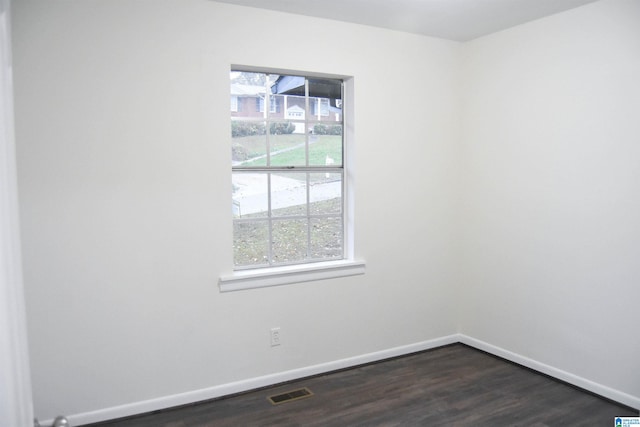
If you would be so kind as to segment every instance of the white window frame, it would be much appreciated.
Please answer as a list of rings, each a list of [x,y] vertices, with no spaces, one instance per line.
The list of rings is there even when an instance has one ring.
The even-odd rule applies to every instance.
[[[226,292],[283,285],[352,276],[364,274],[366,266],[364,260],[355,258],[354,244],[353,187],[353,162],[352,158],[353,150],[353,126],[348,121],[353,115],[353,78],[346,76],[340,76],[294,71],[287,71],[252,67],[232,66],[232,70],[240,70],[250,72],[261,72],[273,74],[304,75],[309,78],[319,78],[342,79],[344,84],[343,113],[343,213],[344,221],[343,244],[344,258],[339,260],[320,261],[297,264],[241,270],[233,270],[232,265],[230,272],[221,275],[219,279],[219,287],[221,292]]]
[[[330,104],[329,99],[325,98],[316,98],[316,102],[312,105],[312,114],[319,119],[323,117],[327,117],[331,114],[329,113],[330,109]]]
[[[270,97],[270,113],[276,113],[277,111],[277,101],[274,97]],[[264,113],[264,109],[265,99],[264,97],[259,97],[259,112],[260,112]]]

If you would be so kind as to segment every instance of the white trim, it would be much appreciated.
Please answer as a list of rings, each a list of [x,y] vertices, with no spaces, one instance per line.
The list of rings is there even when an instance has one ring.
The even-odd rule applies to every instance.
[[[95,423],[165,409],[177,406],[199,402],[295,380],[396,357],[460,342],[467,345],[548,375],[633,408],[640,408],[640,398],[613,389],[498,347],[462,334],[451,334],[443,337],[319,364],[262,376],[178,394],[72,415],[67,417],[72,426]],[[42,425],[51,425],[54,420],[43,420]]]
[[[467,345],[529,368],[583,389],[633,408],[640,409],[640,397],[630,395],[568,372],[529,358],[527,357],[473,338],[460,333],[459,338],[460,342]]]
[[[167,396],[104,409],[67,416],[71,425],[81,425],[110,420],[202,401],[273,385],[351,367],[439,347],[444,345],[453,344],[459,341],[458,335],[454,334],[448,336],[397,347],[297,369],[271,374],[184,393]],[[51,425],[54,420],[43,420],[42,425]]]
[[[10,0],[0,0],[0,379],[0,423],[4,426],[32,426],[34,418],[27,338],[27,333],[23,286],[18,210],[14,123],[12,54],[11,49],[11,25]]]
[[[250,270],[245,270],[233,272],[232,274],[220,277],[219,282],[220,291],[224,292],[283,285],[288,284],[365,274],[365,265],[364,261],[360,261],[340,260],[279,267]]]

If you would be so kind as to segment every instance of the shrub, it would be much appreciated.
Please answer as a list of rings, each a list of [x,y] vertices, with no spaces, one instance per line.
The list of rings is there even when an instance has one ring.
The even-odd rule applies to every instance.
[[[231,129],[232,137],[241,137],[257,135],[263,135],[267,132],[264,124],[260,122],[238,121],[231,121]]]
[[[281,134],[291,134],[293,133],[295,129],[295,125],[293,123],[289,122],[272,122],[270,125],[270,134],[280,135]]]
[[[238,144],[234,144],[232,147],[232,160],[235,161],[244,161],[248,159],[248,154],[246,148],[243,146]]]
[[[313,129],[313,133],[317,135],[341,135],[342,133],[342,126],[340,125],[332,125],[316,124]]]

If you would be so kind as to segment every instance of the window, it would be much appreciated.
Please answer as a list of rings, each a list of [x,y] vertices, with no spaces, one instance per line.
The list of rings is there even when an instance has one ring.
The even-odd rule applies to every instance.
[[[273,286],[364,274],[365,262],[354,258],[353,195],[347,179],[353,175],[353,170],[346,171],[347,155],[354,148],[344,139],[352,140],[353,126],[345,126],[343,108],[352,111],[353,79],[333,77],[257,71],[235,67],[230,74],[231,97],[238,96],[238,111],[231,111],[231,137],[233,244],[233,270],[220,277],[219,285],[222,292]],[[257,96],[263,99],[262,107],[254,102]]]
[[[234,268],[240,270],[345,259],[344,172],[343,154],[344,150],[342,111],[335,106],[329,115],[330,105],[341,104],[343,96],[343,82],[338,79],[319,78],[239,71],[235,70],[231,72],[231,87],[253,87],[252,92],[265,94],[258,106],[262,114],[258,116],[232,116],[232,192]],[[272,106],[267,113],[264,109],[265,102]]]
[[[325,117],[329,115],[329,99],[324,98],[318,98],[311,104],[312,108],[312,113],[314,116],[318,116],[318,118]]]
[[[276,97],[272,96],[270,98],[270,113],[274,113],[278,112],[277,105],[277,101]],[[262,112],[264,112],[264,105],[265,99],[261,97],[257,98],[256,97],[257,108],[256,106],[257,111]]]

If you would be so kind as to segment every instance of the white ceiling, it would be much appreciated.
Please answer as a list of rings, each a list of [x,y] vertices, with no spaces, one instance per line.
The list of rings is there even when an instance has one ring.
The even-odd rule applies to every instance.
[[[331,19],[385,28],[458,41],[466,41],[527,22],[596,1],[597,0],[215,0],[220,2]]]

